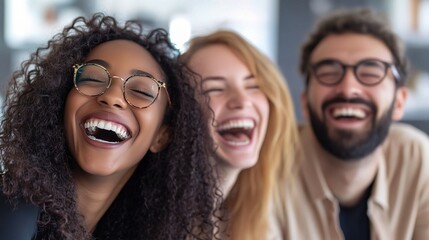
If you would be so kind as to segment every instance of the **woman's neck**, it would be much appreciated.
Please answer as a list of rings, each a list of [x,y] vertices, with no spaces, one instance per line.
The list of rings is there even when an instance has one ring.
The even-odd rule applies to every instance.
[[[221,189],[223,196],[224,199],[226,199],[235,183],[239,174],[241,171],[241,169],[232,168],[232,167],[219,164],[217,168],[219,180],[220,189]]]
[[[77,206],[80,213],[84,216],[86,229],[91,232],[93,232],[98,222],[110,206],[121,190],[133,173],[135,171],[129,171],[123,174],[117,174],[109,176],[96,176],[88,174],[77,169],[74,174],[77,196]]]

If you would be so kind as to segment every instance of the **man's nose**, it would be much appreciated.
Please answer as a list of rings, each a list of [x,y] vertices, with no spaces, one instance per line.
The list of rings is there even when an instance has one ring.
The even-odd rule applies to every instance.
[[[345,72],[341,81],[336,85],[335,86],[337,92],[340,93],[346,97],[353,97],[361,94],[363,86],[359,81],[356,76],[352,68],[346,68]]]

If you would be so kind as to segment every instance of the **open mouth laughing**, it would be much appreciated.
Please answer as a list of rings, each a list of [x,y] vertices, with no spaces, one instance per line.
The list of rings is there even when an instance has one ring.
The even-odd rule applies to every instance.
[[[353,119],[360,120],[366,118],[366,117],[368,114],[367,112],[362,109],[358,108],[348,107],[341,107],[337,108],[332,108],[330,112],[334,119]]]
[[[327,101],[322,104],[322,108],[327,115],[332,121],[340,126],[345,127],[358,126],[365,122],[373,116],[376,112],[376,108],[374,104],[370,101],[358,98],[348,99],[341,97],[337,97]]]
[[[255,122],[250,119],[233,119],[224,122],[217,126],[216,130],[221,137],[224,141],[226,143],[232,146],[244,146],[249,145],[252,139],[253,132],[255,128]]]
[[[361,127],[364,123],[365,125],[372,114],[372,110],[363,105],[359,104],[333,104],[325,109],[327,116],[328,114],[328,119],[331,119],[331,124],[336,127],[341,128],[350,128]]]
[[[124,141],[130,138],[131,135],[126,127],[120,124],[114,122],[103,120],[91,118],[84,122],[84,127],[86,135],[92,140],[99,142],[111,144],[116,144]]]

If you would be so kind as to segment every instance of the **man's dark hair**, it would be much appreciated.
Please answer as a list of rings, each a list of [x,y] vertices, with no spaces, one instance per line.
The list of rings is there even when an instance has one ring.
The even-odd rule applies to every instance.
[[[396,83],[399,86],[403,86],[406,80],[407,64],[407,60],[405,56],[405,50],[403,42],[399,38],[392,30],[384,14],[365,8],[357,8],[355,9],[349,9],[337,10],[334,12],[319,20],[319,21],[315,28],[303,45],[301,51],[300,71],[304,75],[306,75],[309,68],[311,54],[321,41],[328,36],[332,34],[337,34],[352,33],[365,34],[374,37],[384,43],[390,51],[394,59],[394,63],[397,67],[402,79]],[[308,85],[308,77],[305,84]]]

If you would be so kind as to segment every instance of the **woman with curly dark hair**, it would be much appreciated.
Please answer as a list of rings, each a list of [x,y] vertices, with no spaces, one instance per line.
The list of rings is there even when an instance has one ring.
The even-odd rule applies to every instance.
[[[0,219],[4,217],[11,219],[13,214],[30,206],[36,206],[37,228],[32,239],[211,239],[213,234],[212,211],[216,189],[206,147],[211,145],[199,105],[195,100],[192,85],[185,76],[183,69],[177,62],[178,52],[171,43],[165,30],[157,29],[144,34],[142,26],[136,22],[130,21],[121,26],[113,17],[96,14],[91,19],[79,18],[48,42],[47,46],[37,49],[13,76],[6,95],[0,135],[0,156],[5,168],[2,173],[0,187]],[[9,204],[11,214],[6,214],[5,204]]]

